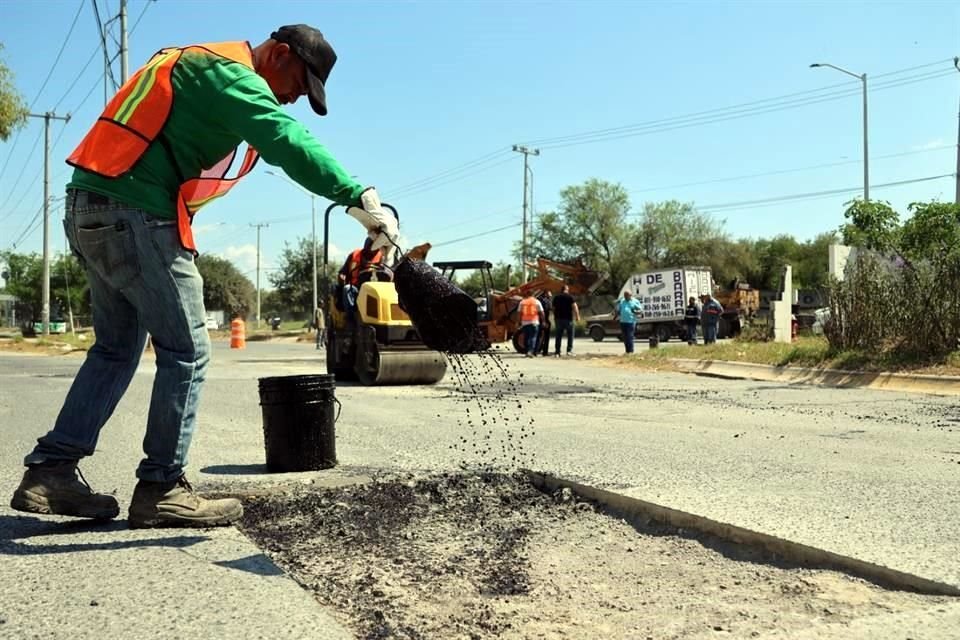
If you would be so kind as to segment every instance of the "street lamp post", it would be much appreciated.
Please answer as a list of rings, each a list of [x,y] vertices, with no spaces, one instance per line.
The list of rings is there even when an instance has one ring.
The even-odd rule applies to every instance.
[[[822,67],[828,67],[860,80],[862,84],[863,118],[863,159],[864,181],[864,200],[869,202],[869,165],[868,142],[868,111],[867,88],[867,73],[857,74],[843,68],[827,63],[815,63],[810,65],[811,68]]]
[[[264,173],[284,180],[311,197],[312,241],[312,304],[311,315],[315,317],[318,306],[318,281],[317,258],[317,248],[315,194],[304,189],[299,185],[286,177],[272,171],[268,170]]]

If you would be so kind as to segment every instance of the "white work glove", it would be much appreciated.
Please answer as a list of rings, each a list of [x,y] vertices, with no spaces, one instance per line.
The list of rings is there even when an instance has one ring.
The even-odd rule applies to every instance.
[[[378,194],[373,187],[369,187],[362,192],[360,197],[361,207],[352,206],[347,208],[347,213],[357,219],[368,231],[368,236],[372,241],[371,248],[375,250],[394,245],[397,239],[399,231],[397,219],[392,212],[382,207]]]

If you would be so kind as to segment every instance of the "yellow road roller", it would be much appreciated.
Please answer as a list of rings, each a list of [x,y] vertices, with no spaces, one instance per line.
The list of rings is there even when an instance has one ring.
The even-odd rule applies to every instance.
[[[389,251],[369,275],[370,280],[358,285],[355,308],[347,310],[341,287],[331,287],[331,280],[328,276],[330,213],[339,206],[332,205],[326,209],[324,225],[324,275],[327,372],[334,375],[337,380],[358,380],[365,385],[414,384],[432,384],[441,380],[446,373],[447,363],[443,354],[428,348],[422,341],[408,315],[400,306],[398,296],[388,264],[395,264],[399,257],[397,250]],[[396,210],[388,205],[382,205],[396,215]]]

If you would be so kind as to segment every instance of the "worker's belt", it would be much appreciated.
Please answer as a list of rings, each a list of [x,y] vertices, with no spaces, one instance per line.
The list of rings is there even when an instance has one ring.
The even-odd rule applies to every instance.
[[[104,195],[80,189],[67,189],[67,206],[74,209],[92,207],[133,208],[128,205]]]

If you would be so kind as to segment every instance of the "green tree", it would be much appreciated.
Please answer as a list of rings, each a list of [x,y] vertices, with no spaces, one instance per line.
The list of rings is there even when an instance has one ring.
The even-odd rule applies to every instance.
[[[0,253],[0,261],[6,282],[3,292],[15,296],[19,301],[17,307],[18,315],[26,321],[40,321],[42,311],[43,259],[38,253],[23,254],[7,251]],[[75,315],[86,315],[90,314],[89,287],[85,271],[75,257],[70,254],[61,254],[54,257],[50,266],[50,313],[52,319],[65,319],[71,309]]]
[[[903,225],[900,237],[900,249],[903,255],[915,260],[923,258],[946,258],[956,260],[960,259],[960,204],[933,202],[913,202],[908,208],[912,215]]]
[[[884,253],[895,249],[898,245],[900,229],[898,213],[887,202],[879,201],[866,201],[857,199],[849,203],[844,215],[848,222],[841,226],[839,230],[844,244],[857,247],[875,250]]]
[[[204,281],[204,306],[210,310],[222,310],[226,312],[228,319],[238,316],[245,318],[255,305],[255,287],[229,260],[212,255],[203,255],[197,261],[197,267]]]
[[[0,142],[6,141],[13,132],[26,122],[28,111],[28,107],[24,99],[17,89],[14,83],[14,74],[0,57]],[[0,42],[0,53],[4,47]]]
[[[591,178],[582,185],[568,186],[560,192],[561,202],[556,211],[543,214],[535,225],[529,258],[540,256],[566,263],[580,257],[592,269],[607,273],[609,277],[602,287],[610,291],[616,291],[630,274],[638,270],[643,263],[642,257],[637,251],[637,225],[627,220],[630,209],[629,197],[621,185]]]
[[[651,267],[693,266],[708,265],[717,249],[717,244],[728,239],[723,230],[723,223],[714,220],[709,215],[697,211],[693,204],[671,200],[657,203],[645,203],[640,217],[638,242],[645,262]]]
[[[282,307],[283,313],[279,315],[302,314],[312,317],[313,265],[313,252],[312,241],[308,238],[299,238],[294,245],[286,242],[280,257],[278,270],[270,274],[268,278],[278,295],[277,301]],[[324,286],[322,256],[318,256],[318,303],[322,304]],[[332,292],[340,265],[332,263],[327,267],[327,284]]]
[[[791,257],[790,263],[793,268],[793,279],[795,288],[825,290],[829,283],[828,261],[829,251],[829,245],[837,243],[836,234],[832,232],[820,233],[812,239],[804,242],[797,247],[797,253]]]
[[[500,262],[492,267],[490,271],[492,278],[492,288],[498,291],[503,292],[509,289],[508,275],[512,276],[511,278],[516,284],[517,278],[516,269],[504,262]],[[481,296],[484,292],[484,284],[482,272],[479,270],[474,270],[461,279],[457,278],[458,286],[469,295],[473,297]],[[488,280],[487,286],[491,286]]]

